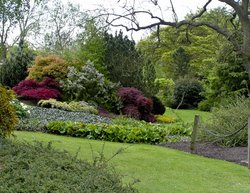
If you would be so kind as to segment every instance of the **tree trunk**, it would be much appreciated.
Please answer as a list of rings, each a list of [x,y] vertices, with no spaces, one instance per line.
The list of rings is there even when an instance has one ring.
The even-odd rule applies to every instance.
[[[243,38],[242,51],[244,59],[246,71],[248,72],[249,82],[250,80],[250,22],[245,22],[247,23],[242,23],[243,33]]]

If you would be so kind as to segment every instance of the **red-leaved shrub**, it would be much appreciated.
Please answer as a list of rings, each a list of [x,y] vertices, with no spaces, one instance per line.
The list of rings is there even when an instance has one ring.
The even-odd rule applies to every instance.
[[[120,87],[122,88],[118,89],[117,95],[122,99],[124,105],[131,104],[136,104],[136,101],[139,96],[143,96],[143,93],[137,89],[132,87]]]
[[[24,80],[22,81],[17,85],[13,87],[14,92],[18,95],[21,95],[22,92],[26,90],[38,88],[39,87],[39,83],[33,80]]]
[[[126,105],[122,110],[122,112],[123,114],[128,116],[129,117],[139,120],[141,119],[141,113],[139,111],[137,106],[130,104],[128,105]]]
[[[60,92],[59,91],[55,89],[41,88],[37,88],[35,89],[31,89],[23,91],[20,96],[25,99],[42,100],[55,99],[59,98],[60,94]]]
[[[118,90],[117,94],[121,99],[123,103],[124,107],[123,106],[122,112],[123,114],[136,119],[144,120],[148,122],[155,122],[154,116],[151,113],[153,104],[152,100],[144,96],[142,92],[135,88],[131,87],[123,87]]]
[[[14,87],[13,88],[14,92],[21,97],[25,99],[40,100],[46,100],[51,98],[56,99],[57,99],[60,97],[59,86],[58,81],[57,83],[54,79],[46,77],[42,82],[37,82],[33,80],[24,80]]]

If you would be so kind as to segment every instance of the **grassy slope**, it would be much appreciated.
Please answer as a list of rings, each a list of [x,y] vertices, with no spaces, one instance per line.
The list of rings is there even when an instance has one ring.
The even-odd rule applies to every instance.
[[[184,122],[188,123],[192,123],[194,121],[194,117],[196,114],[201,116],[200,117],[200,118],[205,121],[209,119],[210,115],[210,114],[211,113],[197,110],[192,110],[182,109],[176,110],[168,108],[167,107],[165,114],[166,115],[168,115],[174,117],[180,117]]]
[[[175,193],[196,193],[200,192],[205,193],[246,193],[250,192],[250,173],[248,169],[238,165],[223,161],[209,159],[165,148],[140,144],[136,145],[124,144],[105,142],[104,153],[106,158],[110,157],[121,147],[125,148],[128,147],[125,151],[114,158],[110,161],[127,179],[131,181],[132,177],[139,178],[141,182],[136,185],[140,192],[147,193],[164,193],[168,192]],[[22,140],[32,141],[33,139],[46,142],[53,141],[53,143],[56,148],[65,149],[73,154],[76,152],[79,147],[81,148],[78,157],[84,159],[92,160],[91,147],[94,153],[101,150],[104,143],[99,141],[68,137],[51,135],[47,134],[27,132],[15,132],[17,139]]]

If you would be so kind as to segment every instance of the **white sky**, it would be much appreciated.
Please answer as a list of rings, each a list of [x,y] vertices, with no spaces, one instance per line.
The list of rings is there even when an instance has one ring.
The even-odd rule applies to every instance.
[[[206,0],[172,0],[173,3],[179,20],[184,18],[184,17],[187,13],[194,12],[199,8],[200,8],[208,1]],[[74,2],[81,5],[82,9],[91,10],[102,7],[107,8],[112,8],[118,10],[119,10],[119,8],[118,3],[117,5],[118,0],[71,0],[71,2]],[[170,5],[169,0],[158,0],[159,5],[161,5],[163,16],[168,21],[172,19],[172,13],[170,9]],[[133,39],[137,41],[146,36],[149,32],[150,31],[138,31],[140,32],[136,32],[130,33],[132,32],[125,33],[129,35],[133,37]],[[135,0],[135,2],[144,8],[152,10],[154,13],[157,12],[160,14],[159,10],[157,10],[151,6],[152,4],[145,3],[150,0]],[[209,8],[214,8],[220,6],[225,6],[225,4],[220,2],[217,0],[213,0],[208,7]],[[142,17],[140,20],[143,23],[147,23],[149,22],[149,18]],[[119,28],[115,28],[117,29],[111,29],[114,30],[119,30]],[[121,0],[119,1],[123,2],[126,0]],[[63,0],[66,1],[68,0]],[[130,1],[132,0],[127,0]]]

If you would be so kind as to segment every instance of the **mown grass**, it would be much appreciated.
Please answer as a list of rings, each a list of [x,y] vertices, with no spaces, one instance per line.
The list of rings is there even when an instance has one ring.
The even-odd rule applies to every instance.
[[[200,117],[203,121],[207,121],[210,118],[211,114],[210,112],[201,111],[197,110],[180,109],[177,110],[169,108],[167,108],[165,114],[163,115],[166,115],[177,118],[177,119],[181,119],[183,122],[188,123],[193,123],[195,115],[199,115]]]
[[[68,150],[73,156],[80,147],[78,158],[81,159],[93,160],[93,156],[96,156],[98,151],[101,152],[104,144],[103,153],[107,159],[111,158],[120,148],[125,148],[124,152],[112,158],[109,162],[115,166],[119,173],[124,174],[126,182],[136,179],[141,181],[134,186],[142,193],[198,193],[226,193],[246,193],[250,192],[250,171],[245,167],[224,161],[209,159],[174,150],[156,146],[139,144],[126,144],[106,142],[85,139],[53,135],[35,132],[15,132],[17,138],[14,140],[24,140],[29,141],[36,140],[46,142],[52,141],[55,148]]]

